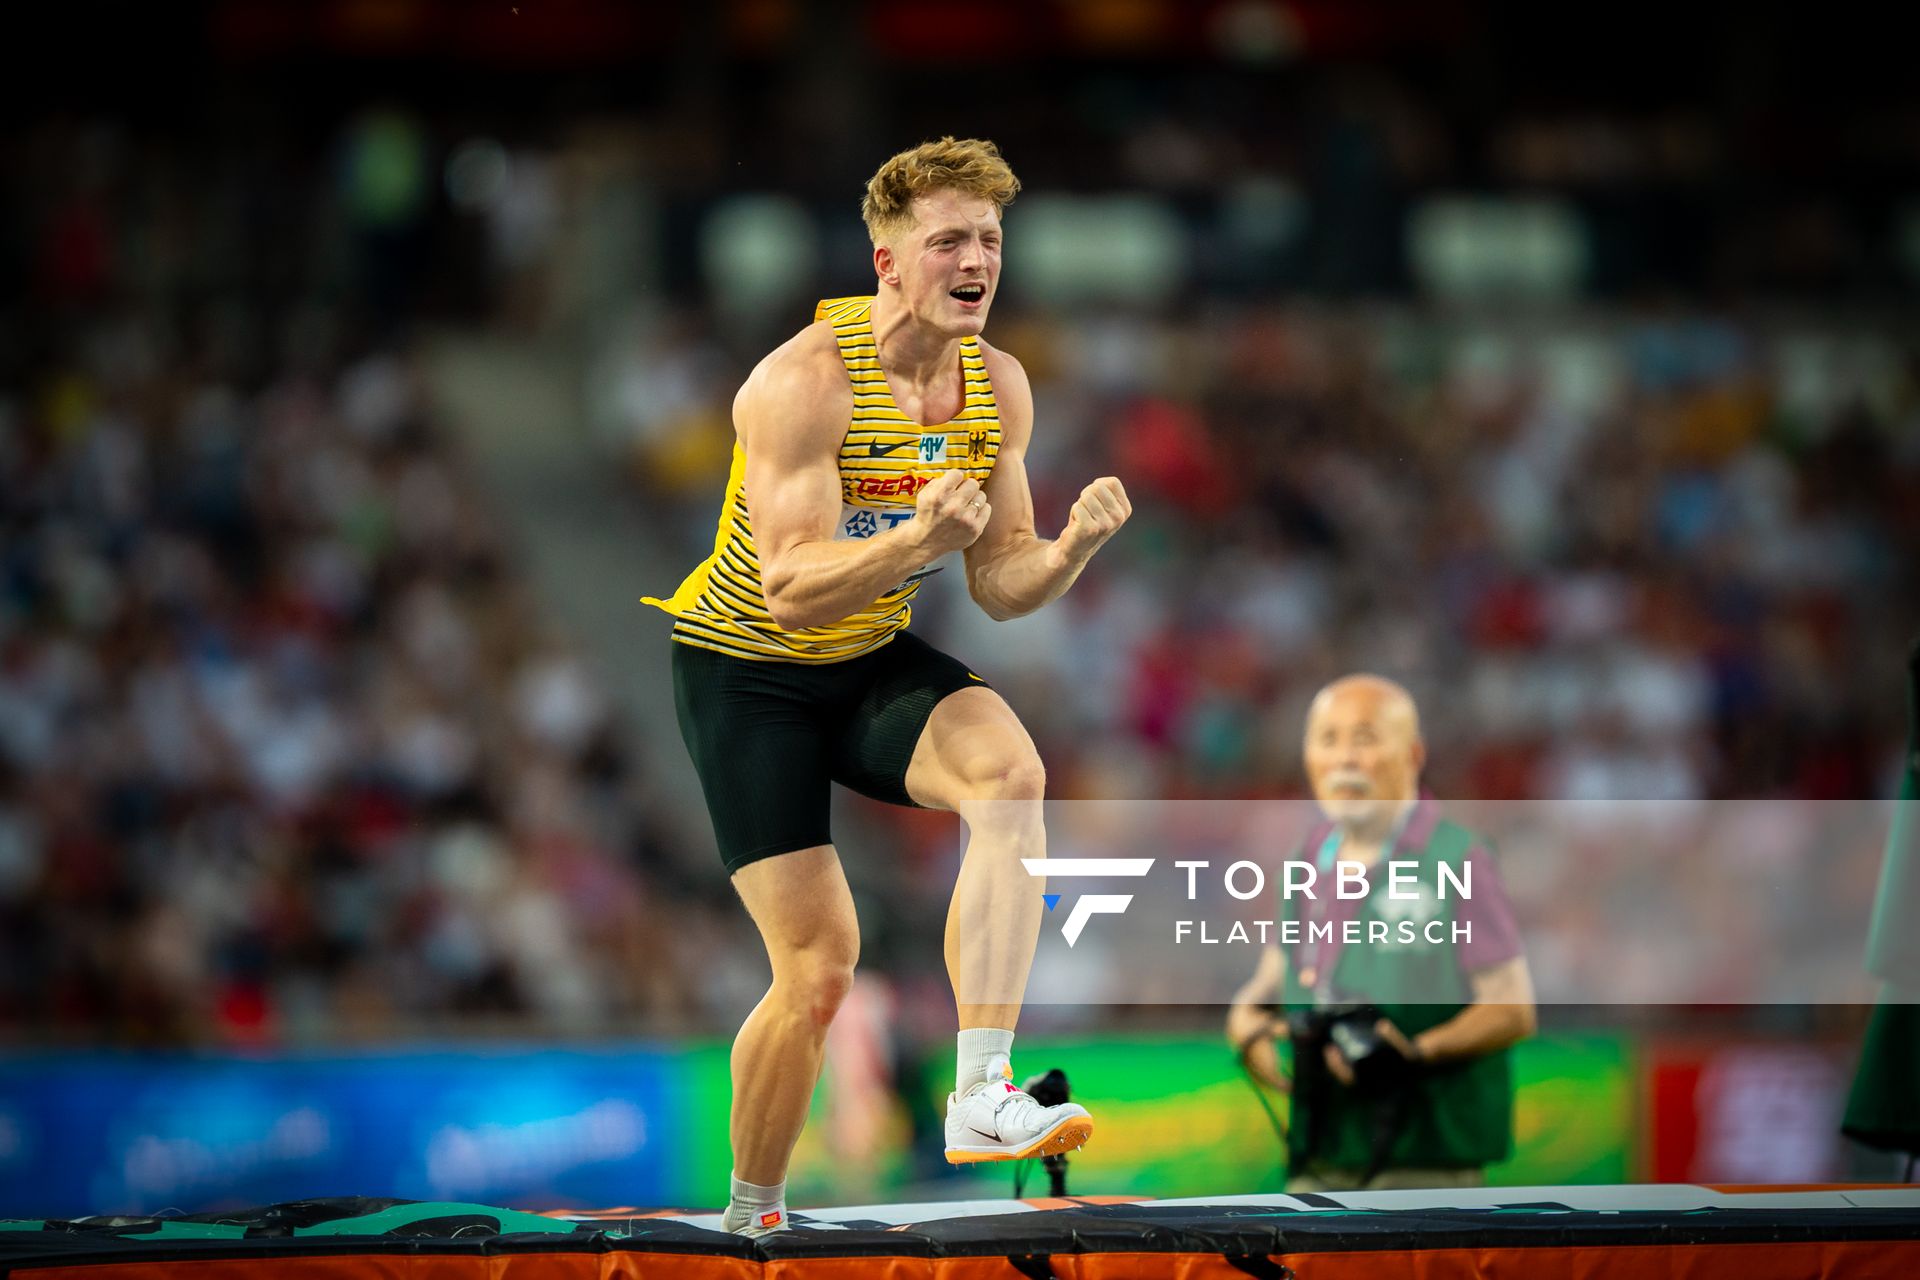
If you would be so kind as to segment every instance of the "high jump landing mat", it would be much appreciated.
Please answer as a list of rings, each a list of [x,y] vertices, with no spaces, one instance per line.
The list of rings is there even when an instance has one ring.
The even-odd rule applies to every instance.
[[[266,1280],[369,1280],[598,1280],[685,1277],[695,1280],[831,1280],[836,1277],[959,1280],[1134,1280],[1145,1277],[1370,1280],[1376,1278],[1565,1277],[1574,1280],[1652,1277],[1710,1280],[1920,1278],[1920,1187],[1718,1187],[1667,1185],[1225,1196],[1167,1201],[1096,1197],[887,1205],[795,1211],[793,1231],[753,1241],[719,1232],[717,1214],[663,1209],[528,1212],[458,1203],[332,1198],[181,1217],[97,1217],[0,1222],[0,1275],[28,1280]]]

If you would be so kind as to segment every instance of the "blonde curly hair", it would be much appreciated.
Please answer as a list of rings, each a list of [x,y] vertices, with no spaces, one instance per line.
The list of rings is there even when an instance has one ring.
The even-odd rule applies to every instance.
[[[997,210],[1005,210],[1022,186],[992,141],[973,139],[960,140],[947,136],[901,152],[888,159],[870,179],[862,204],[861,214],[874,243],[913,225],[912,199],[932,190],[949,189],[991,201]]]

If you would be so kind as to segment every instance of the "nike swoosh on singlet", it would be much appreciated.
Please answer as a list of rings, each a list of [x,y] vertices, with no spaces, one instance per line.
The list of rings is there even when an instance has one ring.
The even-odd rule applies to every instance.
[[[875,443],[869,443],[869,457],[881,457],[903,448],[912,447],[914,442],[898,442],[890,445]]]

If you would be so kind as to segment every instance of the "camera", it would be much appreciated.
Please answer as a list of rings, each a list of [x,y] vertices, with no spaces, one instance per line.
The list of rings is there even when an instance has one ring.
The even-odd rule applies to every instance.
[[[1352,1068],[1355,1089],[1363,1094],[1390,1094],[1405,1086],[1413,1074],[1413,1064],[1382,1036],[1376,1024],[1383,1015],[1373,1004],[1329,1003],[1288,1014],[1288,1031],[1294,1045],[1295,1063],[1318,1062],[1324,1046],[1331,1043]]]

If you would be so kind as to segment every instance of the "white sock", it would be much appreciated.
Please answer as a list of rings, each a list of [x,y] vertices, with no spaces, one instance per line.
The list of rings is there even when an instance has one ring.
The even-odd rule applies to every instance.
[[[972,1085],[988,1080],[990,1067],[995,1058],[1010,1059],[1014,1031],[994,1028],[961,1029],[958,1034],[956,1069],[956,1093],[963,1096]]]
[[[772,1186],[763,1186],[747,1182],[734,1175],[730,1181],[730,1199],[721,1224],[727,1232],[759,1235],[788,1228],[788,1211],[785,1203],[786,1185],[784,1180]]]

